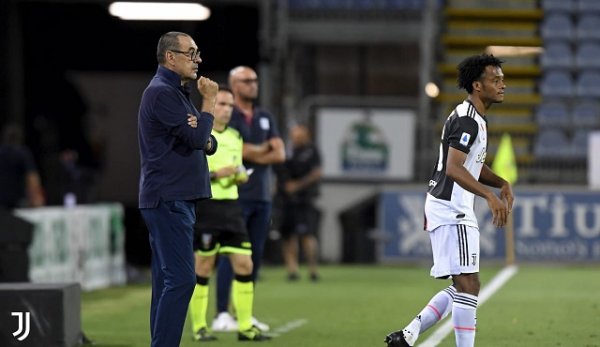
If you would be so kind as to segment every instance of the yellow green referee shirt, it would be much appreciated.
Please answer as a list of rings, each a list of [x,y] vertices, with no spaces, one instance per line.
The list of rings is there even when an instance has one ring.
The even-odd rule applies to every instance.
[[[233,128],[227,127],[221,132],[213,129],[211,133],[217,139],[218,147],[216,153],[211,156],[207,156],[209,171],[214,172],[223,167],[231,165],[238,167],[242,167],[242,157],[243,141],[239,132]],[[212,199],[219,200],[234,200],[238,199],[238,189],[234,175],[211,180]]]

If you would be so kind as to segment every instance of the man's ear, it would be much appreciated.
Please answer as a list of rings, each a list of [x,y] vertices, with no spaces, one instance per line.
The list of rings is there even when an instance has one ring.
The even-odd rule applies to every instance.
[[[481,85],[482,86],[481,82],[477,80],[478,81],[474,81],[472,85],[474,91],[478,91],[478,93],[481,89]]]
[[[175,54],[169,51],[166,51],[165,54],[165,60],[169,65],[173,65],[174,64]]]

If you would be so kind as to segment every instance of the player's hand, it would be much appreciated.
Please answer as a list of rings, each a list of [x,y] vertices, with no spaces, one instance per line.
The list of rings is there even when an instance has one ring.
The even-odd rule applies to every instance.
[[[295,180],[292,180],[285,182],[284,188],[285,192],[289,194],[293,194],[300,190],[301,186],[299,181]]]
[[[235,180],[236,184],[240,185],[246,183],[247,181],[248,183],[249,177],[246,171],[245,170],[243,171],[239,171],[236,173]]]
[[[506,184],[501,187],[500,196],[500,197],[505,203],[507,205],[508,213],[511,213],[512,211],[514,200],[514,196],[513,194],[511,185],[507,182]]]
[[[197,128],[197,117],[191,114],[188,114],[188,118],[187,121],[189,126],[193,128]]]
[[[215,99],[218,92],[218,84],[210,79],[203,76],[202,76],[198,79],[197,84],[197,88],[202,97],[208,99]]]
[[[237,172],[237,168],[234,166],[225,166],[216,171],[217,177],[221,178],[222,177],[228,177],[236,174]]]
[[[493,216],[493,224],[497,227],[502,227],[506,224],[508,216],[508,207],[506,203],[499,198],[494,194],[490,194],[487,200],[488,204]]]

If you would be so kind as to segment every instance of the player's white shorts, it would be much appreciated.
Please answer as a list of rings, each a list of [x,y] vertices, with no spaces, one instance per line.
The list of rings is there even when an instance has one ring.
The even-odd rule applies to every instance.
[[[465,273],[478,273],[480,253],[479,240],[480,236],[478,228],[464,225],[442,225],[429,232],[431,241],[434,264],[431,269],[431,276],[437,278],[446,278],[449,276]]]

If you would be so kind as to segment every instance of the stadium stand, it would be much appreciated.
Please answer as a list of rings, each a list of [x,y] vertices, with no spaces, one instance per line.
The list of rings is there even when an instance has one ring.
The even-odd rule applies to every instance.
[[[576,49],[575,56],[575,64],[576,68],[580,70],[589,69],[600,69],[600,59],[597,58],[600,57],[600,43],[594,42],[585,42],[578,45]]]
[[[441,37],[443,57],[438,69],[445,78],[439,98],[439,114],[447,114],[454,103],[462,97],[453,84],[456,63],[464,56],[485,50],[488,45],[543,47],[542,53],[503,56],[507,87],[507,97],[503,104],[496,105],[490,110],[489,147],[488,160],[493,161],[493,150],[499,135],[508,131],[512,136],[521,181],[536,183],[585,183],[585,145],[587,140],[581,130],[600,129],[600,108],[596,102],[600,94],[600,10],[600,0],[563,0],[517,1],[483,0],[475,2],[466,0],[448,0],[444,12],[446,24]]]
[[[587,129],[600,127],[600,105],[597,101],[591,100],[583,100],[575,105],[572,111],[572,120],[574,128],[587,128]]]
[[[574,37],[575,31],[575,27],[573,22],[571,18],[568,14],[564,13],[551,13],[542,21],[540,29],[542,38],[544,42],[548,42],[556,40],[564,40],[571,41]]]
[[[600,2],[596,0],[578,0],[577,2],[577,6],[576,10],[580,13],[600,12]],[[570,0],[573,1],[575,0]]]
[[[542,102],[537,108],[535,112],[535,119],[539,125],[543,128],[551,128],[558,127],[565,128],[569,127],[571,123],[570,118],[568,107],[565,102],[558,101]]]
[[[551,159],[555,160],[569,157],[571,153],[571,144],[564,132],[558,129],[541,129],[536,139],[534,146],[534,153],[538,159]]]
[[[541,56],[540,61],[542,69],[555,69],[560,68],[567,69],[571,70],[574,66],[573,52],[569,43],[564,41],[560,41],[558,42],[551,42],[545,45],[544,50]]]
[[[576,130],[571,141],[570,150],[571,154],[570,154],[572,158],[579,159],[583,159],[583,160],[587,159],[588,151],[588,140],[589,130],[585,129]]]
[[[545,13],[551,13],[556,12],[568,14],[573,13],[576,9],[576,5],[575,0],[541,0],[541,7]]]
[[[445,27],[441,29],[442,57],[437,69],[444,80],[438,102],[437,120],[443,119],[459,101],[464,98],[464,92],[456,89],[456,64],[467,55],[490,51],[490,45],[507,46],[540,47],[543,42],[539,32],[539,23],[542,19],[543,12],[535,0],[514,1],[484,0],[475,2],[467,0],[448,0],[444,9]],[[538,60],[539,50],[524,50],[517,55],[499,55],[506,62],[503,67],[507,84],[507,96],[504,103],[493,106],[487,116],[490,121],[488,131],[489,138],[487,163],[492,163],[500,136],[507,131],[512,135],[515,154],[519,169],[520,180],[529,181],[527,167],[533,160],[532,149],[532,141],[539,128],[533,117],[533,109],[540,103],[540,96],[537,89],[537,83],[541,70]]]
[[[572,72],[559,70],[557,71],[553,70],[545,71],[545,72],[540,82],[540,86],[539,86],[542,98],[547,98],[560,97],[569,98],[574,96],[574,82],[571,73]]]
[[[592,13],[593,14],[584,13],[579,15],[575,29],[577,41],[582,42],[588,40],[600,40],[600,14]]]
[[[596,98],[600,97],[600,72],[595,70],[579,70],[577,79],[575,80],[576,95],[581,98]]]
[[[600,106],[597,101],[600,96],[600,28],[600,0],[543,0],[540,4],[545,19],[540,22],[540,32],[542,36],[545,51],[540,57],[541,74],[537,84],[542,96],[542,103],[536,108],[535,121],[540,127],[534,143],[534,171],[540,177],[535,182],[570,183],[585,183],[587,159],[587,136],[589,131],[600,128]],[[565,61],[561,61],[557,54],[567,55],[567,47],[572,53],[573,66],[567,69]],[[564,29],[565,33],[557,32]]]
[[[597,93],[596,89],[600,84],[594,74],[582,71],[600,70],[600,39],[581,40],[580,32],[590,26],[595,16],[599,16],[600,1],[556,0],[440,0],[432,28],[436,35],[434,63],[438,65],[430,77],[441,89],[432,106],[429,119],[420,119],[420,129],[432,129],[430,134],[422,130],[418,139],[435,139],[442,125],[441,121],[464,96],[464,92],[456,88],[456,64],[466,56],[488,50],[506,60],[503,68],[507,85],[506,102],[493,106],[489,113],[489,143],[488,164],[494,160],[494,149],[501,135],[506,132],[511,133],[521,182],[538,183],[585,183],[574,170],[586,170],[578,164],[565,166],[563,159],[554,162],[539,145],[547,143],[541,135],[547,130],[560,133],[563,148],[570,148],[579,124],[594,124],[597,115],[593,113],[576,118],[579,102]],[[291,106],[302,111],[311,111],[309,95],[331,95],[337,97],[362,95],[371,98],[381,96],[415,96],[422,77],[414,68],[415,64],[426,64],[420,26],[414,20],[426,22],[426,1],[289,0],[287,22],[278,26],[287,30],[283,36],[293,49],[285,58],[296,69],[286,69],[283,77],[289,85],[300,86],[293,89],[295,98],[303,101]],[[435,150],[434,145],[419,143],[420,148],[430,148],[421,156],[424,168],[417,173],[418,178],[429,172],[428,164]],[[498,54],[494,50],[498,46],[523,48],[509,55]],[[600,24],[596,24],[593,33],[586,33],[590,38],[600,32]],[[557,171],[556,175],[546,174],[550,166]],[[564,159],[574,151],[562,151]],[[591,19],[580,20],[585,15]]]

